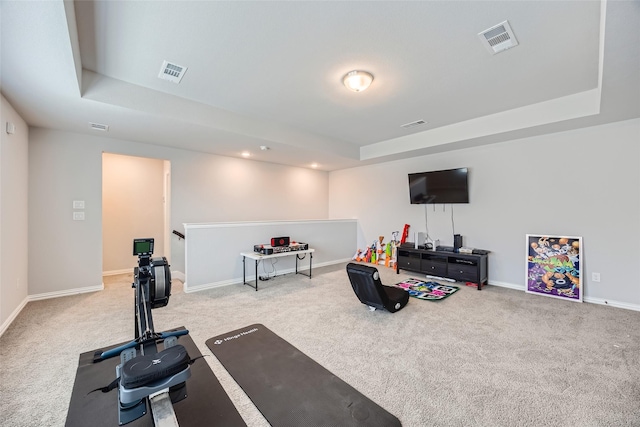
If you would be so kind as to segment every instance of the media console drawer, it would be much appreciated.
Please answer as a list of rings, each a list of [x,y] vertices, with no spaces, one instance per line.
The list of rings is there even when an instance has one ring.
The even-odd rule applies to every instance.
[[[432,275],[446,277],[447,275],[447,263],[445,259],[445,261],[427,260],[423,259],[421,265],[421,270],[420,270]]]
[[[419,253],[417,253],[399,249],[397,256],[397,263],[399,268],[403,268],[409,270],[414,270],[419,271],[420,269],[421,258]]]
[[[477,265],[471,265],[455,263],[456,264],[449,264],[447,273],[446,277],[454,279],[458,281],[472,282],[477,283],[478,279],[478,270]]]
[[[422,249],[415,249],[412,244],[398,249],[397,266],[397,273],[402,269],[423,273],[429,275],[452,279],[457,281],[477,283],[478,290],[488,282],[488,254],[458,254],[460,253],[434,251]]]

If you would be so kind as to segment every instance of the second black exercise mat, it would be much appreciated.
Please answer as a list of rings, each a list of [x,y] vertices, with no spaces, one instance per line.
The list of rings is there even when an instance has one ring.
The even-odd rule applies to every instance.
[[[371,426],[392,427],[401,425],[398,419],[261,324],[255,324],[214,337],[205,342],[209,348],[262,413],[272,426]]]

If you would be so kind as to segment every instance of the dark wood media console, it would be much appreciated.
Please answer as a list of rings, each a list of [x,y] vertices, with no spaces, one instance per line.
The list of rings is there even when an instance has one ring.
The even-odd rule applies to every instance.
[[[444,251],[437,251],[422,249],[415,249],[413,245],[403,245],[398,248],[397,257],[397,273],[402,269],[423,273],[429,275],[452,279],[457,281],[477,283],[477,289],[480,291],[482,286],[487,284],[488,280],[488,254],[467,254]]]

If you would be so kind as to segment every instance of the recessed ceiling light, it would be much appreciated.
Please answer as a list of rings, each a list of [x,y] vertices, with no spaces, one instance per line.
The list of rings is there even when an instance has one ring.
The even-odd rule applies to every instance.
[[[243,151],[241,154],[241,156],[246,158],[251,156],[251,153],[247,151]]]
[[[425,120],[419,120],[412,122],[401,125],[400,127],[405,128],[411,128],[417,126],[423,125],[427,123]]]
[[[313,168],[317,168],[318,166],[318,164],[316,163],[312,163],[311,166]]]
[[[108,125],[89,122],[89,127],[94,130],[103,131],[108,131],[109,127]]]

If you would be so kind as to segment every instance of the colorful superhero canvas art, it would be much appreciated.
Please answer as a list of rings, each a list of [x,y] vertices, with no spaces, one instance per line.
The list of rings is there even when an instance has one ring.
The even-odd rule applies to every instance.
[[[582,237],[539,235],[528,234],[526,237],[527,241],[527,251],[526,274],[527,292],[582,302],[582,280],[581,261]]]

